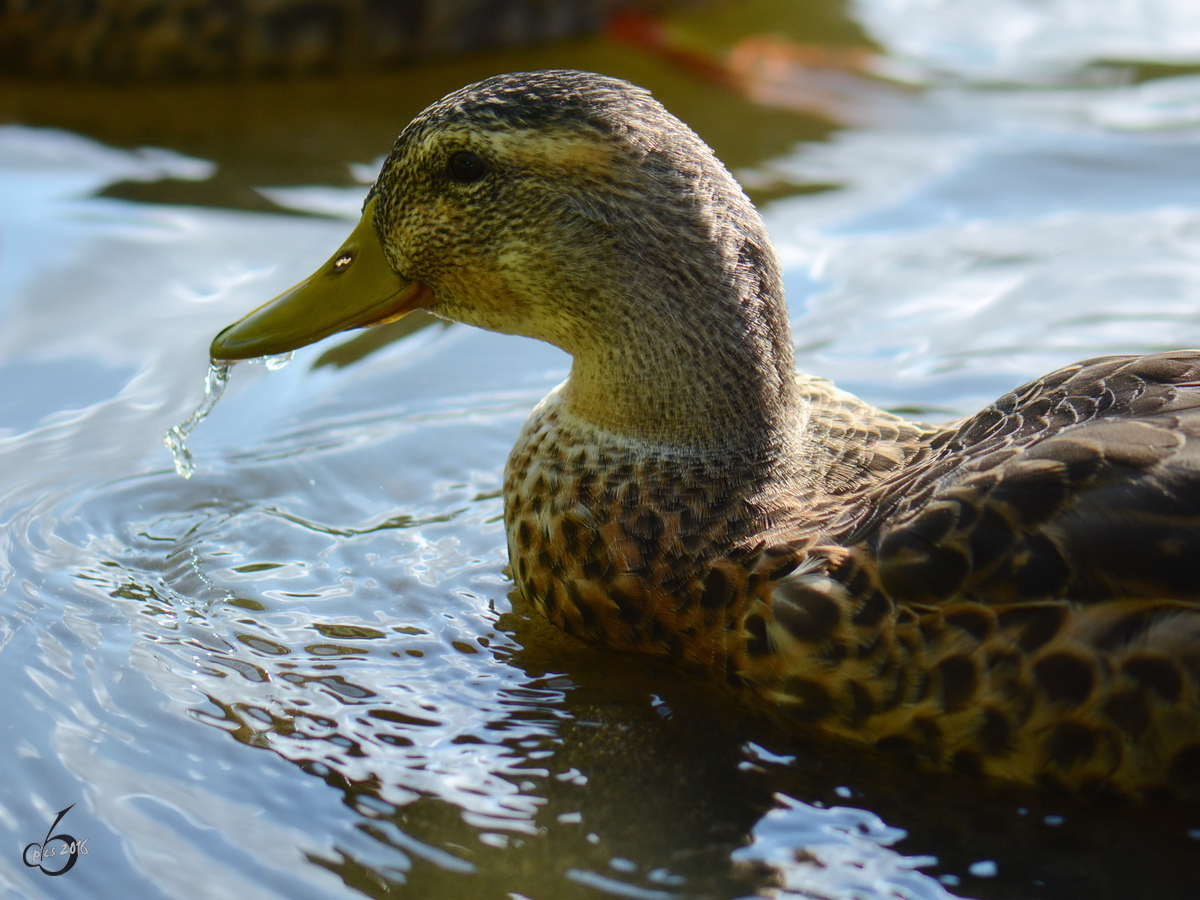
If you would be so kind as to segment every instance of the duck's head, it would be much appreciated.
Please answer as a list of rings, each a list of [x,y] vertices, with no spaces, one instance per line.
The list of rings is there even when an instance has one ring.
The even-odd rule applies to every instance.
[[[386,323],[420,307],[446,319],[549,341],[576,357],[571,380],[579,413],[601,425],[654,437],[670,399],[647,402],[647,393],[679,394],[673,417],[707,415],[686,395],[697,393],[699,377],[718,392],[741,392],[740,404],[784,403],[793,389],[791,341],[777,267],[762,221],[728,172],[699,138],[642,89],[616,79],[571,70],[497,76],[451,94],[421,113],[400,135],[366,201],[362,219],[346,242],[317,273],[218,334],[210,349],[214,360],[233,360],[287,352],[345,329]]]

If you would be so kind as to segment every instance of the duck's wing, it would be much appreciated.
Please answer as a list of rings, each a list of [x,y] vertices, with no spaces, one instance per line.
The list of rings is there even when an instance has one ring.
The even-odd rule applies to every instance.
[[[966,770],[1118,794],[1200,793],[1200,352],[1087,360],[1020,388],[954,429],[933,436],[924,455],[857,495],[845,519],[801,551],[799,568],[770,582],[743,617],[744,640],[731,657],[731,671],[775,701],[790,718],[881,746],[913,748],[921,757]]]
[[[1115,599],[1167,599],[1200,602],[1200,350],[1142,356],[1097,358],[1069,366],[1011,392],[939,439],[930,456],[872,490],[870,520],[860,522],[847,543],[858,544],[877,560],[879,583],[896,602],[930,604],[959,598],[994,604],[1063,599],[1086,604]]]

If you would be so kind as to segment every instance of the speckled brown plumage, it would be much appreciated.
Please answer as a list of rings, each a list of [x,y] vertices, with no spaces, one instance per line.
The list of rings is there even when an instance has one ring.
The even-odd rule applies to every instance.
[[[863,492],[859,506],[845,511],[828,538],[851,551],[848,563],[832,566],[817,579],[821,600],[805,590],[801,606],[837,610],[839,630],[821,638],[842,643],[847,656],[872,662],[841,665],[842,675],[824,683],[834,714],[852,721],[859,737],[910,747],[924,756],[968,770],[1104,791],[1197,790],[1200,739],[1197,693],[1200,655],[1200,353],[1098,359],[1070,366],[1008,394],[991,407],[932,440],[928,456]],[[910,667],[903,712],[890,710],[875,673],[889,665]],[[893,633],[876,646],[877,634],[852,619],[874,601],[879,610],[897,609]],[[788,672],[772,686],[786,695]]]
[[[941,428],[906,422],[795,370],[778,265],[758,214],[703,142],[639,88],[585,72],[546,72],[490,78],[435,103],[403,131],[372,192],[375,227],[393,273],[435,295],[431,311],[454,320],[551,341],[573,354],[572,374],[531,413],[508,462],[504,491],[511,570],[518,590],[566,632],[615,648],[678,657],[755,690],[801,730],[813,728],[965,771],[1104,794],[1200,796],[1200,351],[1095,359],[1065,368],[1015,390],[975,416]]]
[[[1200,778],[1200,353],[1088,360],[1024,386],[951,430],[922,429],[824,391],[819,381],[800,379],[816,415],[814,470],[838,475],[807,494],[788,520],[769,523],[726,485],[723,465],[629,449],[605,454],[557,415],[555,395],[533,414],[509,463],[506,512],[514,576],[526,595],[556,624],[574,634],[619,648],[671,655],[712,667],[754,687],[798,723],[968,771],[1104,794],[1195,795]]]

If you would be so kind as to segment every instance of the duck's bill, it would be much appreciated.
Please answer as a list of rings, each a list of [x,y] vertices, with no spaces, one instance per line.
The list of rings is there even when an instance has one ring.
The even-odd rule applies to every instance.
[[[404,280],[392,271],[386,260],[373,221],[376,198],[367,205],[359,223],[340,249],[314,274],[219,333],[211,344],[210,353],[213,360],[239,360],[286,353],[345,330],[391,322],[416,309],[431,305],[435,298],[424,283]]]

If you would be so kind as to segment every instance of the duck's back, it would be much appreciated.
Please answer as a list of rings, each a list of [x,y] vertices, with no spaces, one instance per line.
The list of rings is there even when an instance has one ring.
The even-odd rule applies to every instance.
[[[1162,789],[1186,793],[1200,792],[1200,352],[1180,352],[1141,357],[1108,357],[1081,362],[1026,385],[955,427],[926,439],[912,461],[848,497],[833,498],[823,548],[807,551],[805,570],[774,583],[747,613],[741,673],[796,718],[869,742],[907,747],[919,755],[966,770],[1136,794]]]
[[[989,603],[1062,599],[1084,604],[1118,598],[1200,600],[1200,352],[1133,357],[1107,357],[1080,362],[1025,385],[936,439],[928,457],[869,492],[872,515],[843,539],[854,544],[863,541],[878,555],[881,580],[890,596],[915,602],[939,602],[963,595]]]

